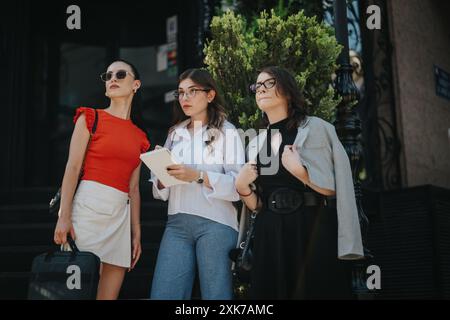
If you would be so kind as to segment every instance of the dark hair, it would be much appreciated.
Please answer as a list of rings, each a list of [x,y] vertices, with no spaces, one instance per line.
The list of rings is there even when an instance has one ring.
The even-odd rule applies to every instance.
[[[219,94],[217,85],[211,74],[207,71],[203,69],[188,69],[179,76],[178,83],[179,84],[186,79],[190,79],[198,85],[206,89],[213,90],[216,92],[214,99],[208,104],[207,108],[208,122],[207,124],[208,128],[221,130],[225,120],[226,116],[223,100]],[[175,100],[173,111],[174,117],[174,126],[187,119],[188,117],[184,113],[178,100]]]
[[[259,73],[267,73],[276,79],[276,92],[285,97],[288,101],[288,117],[287,128],[290,129],[298,128],[305,118],[306,118],[307,112],[303,95],[297,84],[295,79],[289,71],[279,66],[268,66],[259,71]],[[262,121],[264,126],[268,126],[269,122],[266,114],[264,112]]]
[[[137,90],[132,100],[131,107],[131,112],[130,117],[132,122],[139,128],[148,136],[148,133],[142,117],[142,99],[141,90]],[[118,59],[113,61],[110,65],[116,62],[121,62],[127,64],[131,69],[134,75],[135,80],[140,80],[140,75],[136,67],[131,63],[122,59]]]

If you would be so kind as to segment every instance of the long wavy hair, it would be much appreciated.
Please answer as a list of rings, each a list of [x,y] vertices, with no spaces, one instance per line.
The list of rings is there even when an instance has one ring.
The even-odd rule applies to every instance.
[[[226,119],[226,114],[223,99],[219,93],[217,85],[211,74],[207,70],[195,68],[188,69],[181,74],[178,79],[178,86],[184,79],[190,79],[199,86],[205,89],[214,90],[216,94],[213,100],[207,105],[207,129],[208,139],[207,144],[211,144],[215,139],[215,132],[222,131],[223,125]],[[173,125],[169,131],[169,133],[180,123],[189,118],[183,111],[181,106],[178,100],[175,100],[173,107]]]
[[[142,99],[141,88],[134,94],[131,105],[131,109],[130,118],[132,122],[148,136],[148,132],[144,123],[142,115]],[[134,75],[135,80],[140,80],[140,75],[137,69],[133,64],[128,61],[122,59],[118,59],[113,61],[110,65],[115,62],[121,62],[127,64],[131,69]]]
[[[275,86],[277,94],[278,94],[286,98],[288,102],[288,116],[287,127],[289,130],[298,128],[307,115],[306,107],[303,95],[296,82],[292,74],[284,68],[277,66],[268,66],[260,70],[259,73],[266,73],[275,78],[276,82]],[[262,125],[266,127],[269,123],[267,115],[263,112]]]
[[[211,74],[207,70],[194,68],[185,71],[179,76],[178,85],[185,79],[190,79],[199,86],[209,90],[214,90],[216,93],[214,99],[207,105],[207,113],[208,121],[207,126],[211,128],[221,129],[226,118],[226,114],[223,100],[218,91],[217,85]],[[176,100],[174,104],[173,113],[174,117],[173,124],[175,126],[188,118],[184,113],[178,100]]]

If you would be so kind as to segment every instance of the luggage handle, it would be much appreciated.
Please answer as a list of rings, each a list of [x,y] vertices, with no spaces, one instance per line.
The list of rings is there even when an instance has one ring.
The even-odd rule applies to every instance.
[[[67,241],[70,247],[72,252],[71,259],[73,259],[74,258],[76,254],[80,252],[74,241],[70,235],[67,235]],[[55,253],[56,252],[60,251],[60,247],[55,247],[54,245],[48,252],[45,258],[45,261],[48,261]]]
[[[78,248],[75,243],[75,242],[69,234],[67,237],[67,240],[72,251],[72,252],[77,253],[79,253],[80,252]]]

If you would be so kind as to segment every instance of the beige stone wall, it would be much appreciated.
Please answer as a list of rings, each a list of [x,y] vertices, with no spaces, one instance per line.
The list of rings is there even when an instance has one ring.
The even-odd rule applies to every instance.
[[[436,65],[450,73],[450,5],[448,1],[434,0],[388,0],[390,32],[393,49],[392,61],[393,65],[397,120],[403,149],[401,159],[403,186],[413,186],[429,184],[450,188],[450,142],[448,130],[450,129],[450,101],[436,95],[433,65]]]

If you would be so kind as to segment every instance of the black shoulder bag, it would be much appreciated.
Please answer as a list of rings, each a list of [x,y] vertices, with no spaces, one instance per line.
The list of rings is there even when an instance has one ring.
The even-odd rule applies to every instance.
[[[237,248],[231,250],[229,254],[231,260],[234,262],[232,267],[233,283],[234,291],[237,298],[244,298],[250,281],[250,275],[253,265],[253,244],[255,233],[255,224],[257,212],[259,209],[259,199],[260,195],[255,190],[257,197],[257,209],[253,212],[249,212],[244,203],[241,212],[240,224],[245,224],[240,231],[241,235]]]
[[[51,214],[58,214],[60,208],[61,196],[61,189],[60,187],[54,197],[50,200],[49,206],[49,210]],[[96,109],[95,110],[95,118],[92,130],[91,131],[89,141],[87,145],[86,150],[84,156],[82,168],[81,167],[80,173],[77,184],[77,188],[75,190],[77,189],[84,172],[83,173],[84,167],[84,163],[86,155],[87,152],[92,138],[96,131],[98,122],[98,113]]]

